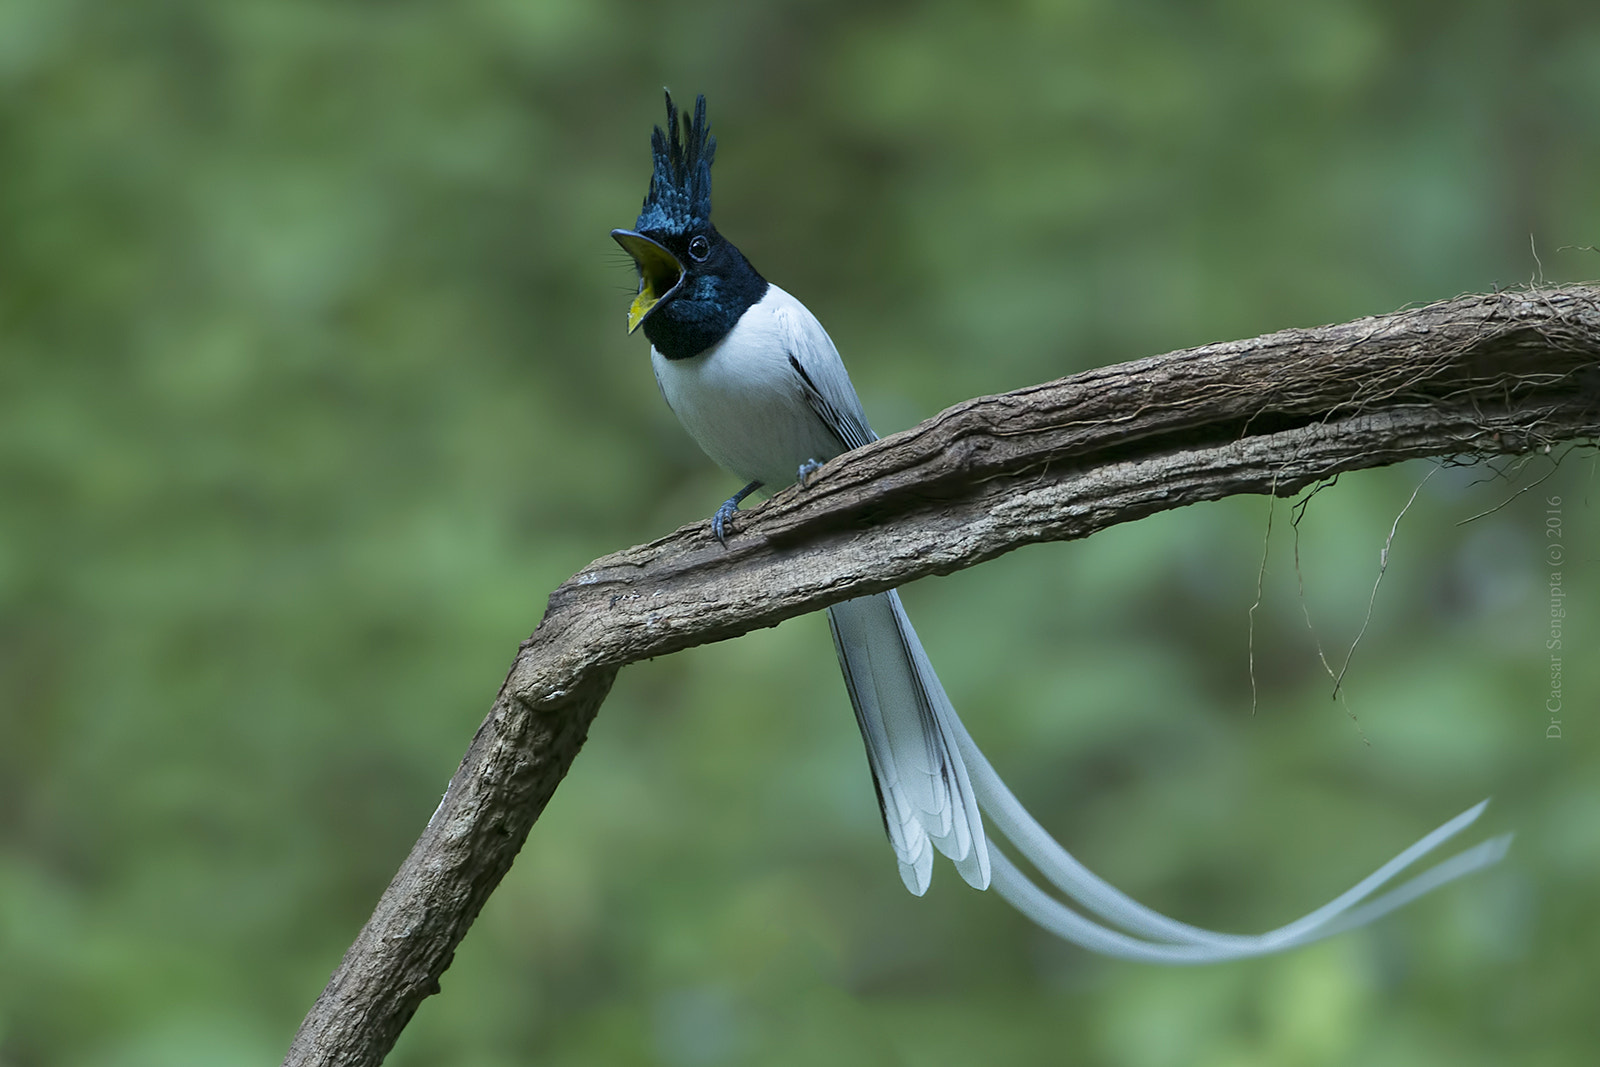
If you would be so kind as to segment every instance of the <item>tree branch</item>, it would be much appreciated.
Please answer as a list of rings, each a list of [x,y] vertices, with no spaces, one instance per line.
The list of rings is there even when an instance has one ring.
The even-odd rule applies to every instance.
[[[711,539],[706,521],[596,561],[555,590],[539,628],[521,647],[490,713],[478,730],[442,802],[294,1039],[285,1065],[379,1064],[453,958],[455,948],[506,871],[579,749],[618,669],[628,663],[731,637],[847,599],[967,567],[1029,543],[1076,538],[1162,510],[1239,493],[1290,494],[1331,474],[1427,456],[1473,459],[1600,437],[1600,287],[1480,294],[1344,324],[1190,349],[959,404],[920,425],[833,460],[803,490],[792,488],[736,521],[726,550]]]

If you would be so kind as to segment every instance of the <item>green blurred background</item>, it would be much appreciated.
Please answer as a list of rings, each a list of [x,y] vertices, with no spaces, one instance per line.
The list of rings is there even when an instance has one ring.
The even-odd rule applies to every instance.
[[[0,0],[0,1066],[274,1063],[429,814],[548,592],[592,558],[705,517],[736,485],[697,452],[658,397],[642,340],[623,333],[633,274],[606,234],[638,211],[662,85],[712,101],[719,227],[829,326],[880,432],[899,430],[958,400],[1183,346],[1375,313],[1472,290],[1600,275],[1600,212],[1600,18],[1589,3],[1222,2],[638,4],[568,0],[424,3]],[[819,616],[627,669],[521,858],[391,1056],[394,1064],[1570,1064],[1591,1061],[1600,937],[1600,750],[1591,454],[1575,454],[1543,486],[1464,526],[1552,469],[1549,460],[1438,473],[1404,519],[1341,707],[1315,657],[1318,638],[1336,664],[1361,625],[1387,531],[1430,464],[1348,476],[1312,501],[1298,530],[1306,629],[1285,504],[1277,507],[1254,646],[1260,705],[1252,715],[1247,633],[1269,508],[1261,497],[1198,507],[910,587],[905,599],[958,707],[1013,788],[1088,865],[1151,904],[1207,926],[1260,931],[1322,902],[1433,825],[1492,793],[1484,832],[1518,832],[1509,861],[1364,931],[1278,958],[1179,971],[1107,961],[1054,941],[941,864],[926,899],[906,895],[884,841],[860,744]],[[1569,550],[1565,734],[1547,739],[1545,497],[1556,494]]]

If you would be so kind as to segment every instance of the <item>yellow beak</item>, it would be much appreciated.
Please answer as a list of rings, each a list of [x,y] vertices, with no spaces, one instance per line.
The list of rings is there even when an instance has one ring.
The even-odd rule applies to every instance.
[[[628,332],[633,334],[659,303],[672,295],[681,284],[684,276],[682,264],[674,255],[659,243],[636,232],[616,228],[610,235],[634,260],[639,274],[640,282],[638,293],[628,311]]]

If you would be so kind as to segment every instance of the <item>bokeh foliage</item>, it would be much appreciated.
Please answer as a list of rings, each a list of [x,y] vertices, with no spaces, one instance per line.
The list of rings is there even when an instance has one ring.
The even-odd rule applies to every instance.
[[[368,3],[300,0],[0,0],[0,1066],[272,1063],[429,813],[547,591],[594,556],[704,516],[732,488],[676,427],[622,318],[633,276],[605,233],[638,210],[662,84],[711,97],[720,228],[830,326],[880,431],[900,429],[956,400],[1181,346],[1350,317],[1497,285],[1594,276],[1600,224],[1600,19],[1585,2],[1183,2],[648,4],[565,0]],[[899,886],[823,623],[816,617],[624,671],[569,779],[392,1060],[393,1064],[1570,1064],[1593,1053],[1600,851],[1591,457],[1582,454],[1495,514],[1458,526],[1549,472],[1550,462],[1437,474],[1404,518],[1341,707],[1315,657],[1318,638],[1336,665],[1361,625],[1386,534],[1429,465],[1348,477],[1312,500],[1296,532],[1279,504],[1254,629],[1255,713],[1247,642],[1269,507],[1259,498],[1195,508],[910,588],[907,602],[958,706],[1020,795],[1093,867],[1152,904],[1209,926],[1259,930],[1315,905],[1433,824],[1492,792],[1491,830],[1520,833],[1509,862],[1366,931],[1279,958],[1187,971],[1107,962],[1054,942],[943,867],[920,902]],[[1568,555],[1564,738],[1545,738],[1549,632],[1544,497],[1560,495]]]

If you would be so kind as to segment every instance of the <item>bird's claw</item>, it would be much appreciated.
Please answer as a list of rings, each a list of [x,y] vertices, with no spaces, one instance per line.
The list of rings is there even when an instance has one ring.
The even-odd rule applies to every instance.
[[[713,516],[712,527],[716,540],[726,548],[726,522],[738,509],[740,503],[753,492],[760,488],[762,483],[758,481],[753,481],[745,486],[721,505]]]
[[[796,481],[802,489],[809,487],[809,478],[824,465],[813,459],[800,464],[797,470]]]
[[[712,528],[714,536],[719,543],[726,547],[726,537],[725,528],[727,521],[738,509],[738,500],[730,499],[722,504],[715,513],[712,520]]]

